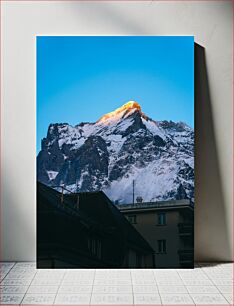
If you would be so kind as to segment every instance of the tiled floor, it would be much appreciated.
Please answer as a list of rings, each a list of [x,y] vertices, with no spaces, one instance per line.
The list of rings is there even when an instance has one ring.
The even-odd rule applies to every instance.
[[[233,264],[229,263],[225,264],[197,264],[194,270],[177,269],[159,270],[102,270],[89,270],[37,270],[34,263],[18,263],[4,262],[0,264],[1,286],[0,305],[12,304],[33,305],[117,305],[207,305],[233,305]]]

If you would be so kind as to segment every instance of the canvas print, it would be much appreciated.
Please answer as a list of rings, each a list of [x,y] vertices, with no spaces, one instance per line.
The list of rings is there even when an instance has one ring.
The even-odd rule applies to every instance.
[[[192,268],[194,259],[194,38],[190,36],[113,36],[37,36],[37,220],[37,268]]]

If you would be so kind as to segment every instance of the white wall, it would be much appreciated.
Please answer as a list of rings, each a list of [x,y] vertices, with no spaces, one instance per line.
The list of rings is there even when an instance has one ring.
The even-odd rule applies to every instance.
[[[36,243],[35,234],[36,207],[35,194],[35,35],[195,35],[195,41],[206,49],[207,74],[210,91],[204,95],[202,90],[208,89],[204,82],[200,81],[201,90],[198,101],[196,122],[198,131],[197,135],[196,206],[196,259],[201,260],[231,260],[232,256],[232,145],[232,20],[232,1],[174,1],[100,2],[50,1],[46,2],[38,1],[3,1],[2,6],[2,41],[3,45],[2,56],[3,71],[2,78],[2,149],[1,224],[2,260],[35,260]],[[199,70],[201,78],[204,74],[204,70]]]

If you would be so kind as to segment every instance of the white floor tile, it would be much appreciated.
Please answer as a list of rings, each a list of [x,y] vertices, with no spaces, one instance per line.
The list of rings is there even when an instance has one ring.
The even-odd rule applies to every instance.
[[[132,273],[130,272],[134,273],[134,268],[133,270],[127,269],[96,269],[95,272],[96,275],[122,275],[124,276],[130,274]],[[146,270],[141,270],[144,274],[144,271],[148,271]]]
[[[112,286],[94,285],[92,290],[93,294],[108,294],[117,293],[115,294],[130,293],[131,295],[132,291],[132,286],[130,285],[123,286],[118,285]]]
[[[24,294],[1,294],[0,297],[0,304],[3,305],[8,305],[6,304],[11,305],[16,304],[16,305],[20,304],[21,300],[22,301]]]
[[[38,278],[40,279],[35,279],[32,281],[32,285],[39,286],[43,285],[44,286],[54,285],[58,285],[62,282],[60,281],[62,280],[54,278],[50,279],[48,278],[44,279],[42,278]]]
[[[31,305],[37,304],[38,305],[52,305],[54,301],[55,297],[55,294],[26,294],[22,302],[22,304]]]
[[[208,276],[204,274],[205,275],[194,275],[190,274],[192,275],[182,275],[180,276],[183,281],[190,280],[209,280]]]
[[[213,284],[210,280],[206,280],[190,279],[185,279],[187,280],[183,280],[183,284],[186,286],[200,286],[198,285],[205,286],[212,286]]]
[[[224,305],[228,305],[228,303],[226,299],[220,294],[191,294],[191,296],[193,299],[196,305],[220,305],[218,306]]]
[[[178,273],[174,273],[160,274],[162,273],[158,274],[155,273],[154,277],[156,278],[154,279],[169,279],[171,278],[180,280],[181,278]]]
[[[61,284],[64,285],[92,285],[93,283],[93,279],[86,279],[72,280],[68,279],[66,280],[62,280]]]
[[[160,294],[134,294],[134,305],[161,305],[161,299],[159,295]]]
[[[194,305],[194,303],[189,294],[161,294],[162,304],[169,305],[186,305],[186,306],[190,305]]]
[[[90,295],[86,294],[58,294],[56,297],[54,304],[57,305],[89,305],[90,301]]]
[[[15,262],[0,262],[0,268],[12,268],[15,264]]]
[[[151,285],[156,284],[156,283],[155,279],[150,280],[144,279],[143,279],[139,277],[139,279],[132,279],[132,284],[135,285],[142,285],[146,286],[147,285]]]
[[[63,281],[68,281],[72,282],[70,281],[83,280],[89,280],[94,278],[94,275],[78,275],[70,274],[69,272],[67,273],[66,274],[63,279]]]
[[[131,272],[131,276],[133,280],[134,278],[138,279],[140,277],[146,279],[154,279],[155,276],[154,275],[153,271],[149,271],[148,273],[144,272],[140,272],[142,271],[140,269],[137,273],[135,272]]]
[[[182,292],[182,294],[186,293],[187,295],[188,291],[187,291],[185,286],[181,286],[173,285],[174,286],[168,285],[170,286],[166,285],[158,285],[158,289],[160,294],[173,294],[171,293],[177,294],[181,294]]]
[[[53,294],[57,293],[59,286],[54,285],[42,286],[35,286],[33,285],[29,287],[27,293],[34,294],[45,294],[43,293],[48,294]]]
[[[94,285],[131,285],[132,283],[130,279],[129,280],[117,279],[119,280],[115,279],[109,280],[104,279],[102,280],[97,280],[95,279],[94,281]]]
[[[68,274],[74,274],[72,273],[77,274],[87,274],[85,275],[90,274],[94,274],[96,270],[97,269],[56,269],[60,271],[62,270],[66,270],[65,271],[70,273]]]
[[[0,275],[0,280],[2,280],[7,276],[8,272],[9,271],[3,271],[5,272],[1,272]]]
[[[118,279],[125,278],[123,279],[131,278],[131,274],[130,273],[124,274],[115,274],[117,273],[111,274],[97,274],[96,272],[95,276],[98,280],[100,277],[100,279],[102,278],[113,279],[113,278]]]
[[[215,285],[219,286],[217,285],[226,286],[233,286],[233,280],[221,279],[213,279],[212,281]]]
[[[14,286],[20,286],[29,285],[31,283],[31,279],[5,279],[1,281],[1,285]]]
[[[160,285],[177,286],[175,285],[184,286],[184,284],[181,279],[173,279],[173,277],[170,278],[172,279],[163,279],[165,278],[160,279],[156,279],[156,282],[158,286]]]
[[[8,286],[4,285],[6,286],[0,286],[0,293],[3,294],[22,294],[26,293],[26,292],[28,288],[28,286]]]
[[[20,273],[18,274],[31,273],[29,272],[33,273],[35,273],[38,271],[34,268],[30,267],[19,267],[15,266],[11,269],[11,273]]]
[[[233,294],[223,294],[224,298],[232,305],[234,304]]]
[[[146,279],[154,279],[155,276],[153,272],[151,273],[145,274],[147,273],[142,273],[142,274],[138,272],[139,273],[130,273],[132,274],[128,276],[131,277],[133,279],[137,279],[141,278]]]
[[[62,275],[66,273],[67,272],[66,269],[37,269],[37,275],[43,275],[41,276],[52,275]]]
[[[231,285],[218,285],[217,287],[220,292],[223,293],[227,293],[232,294],[233,292],[233,286]]]
[[[0,265],[0,273],[1,275],[5,273],[8,273],[12,268],[11,267],[3,266],[1,267]]]
[[[90,285],[60,285],[58,293],[61,294],[73,294],[84,293],[91,294],[92,290],[92,286]]]
[[[91,302],[90,305],[133,305],[133,297],[131,294],[125,295],[127,294],[92,294]]]
[[[154,273],[154,277],[157,278],[161,279],[162,278],[169,278],[171,277],[179,279],[180,277],[178,273],[177,272],[177,271],[172,272],[174,271],[168,272],[168,271],[165,273],[155,271]]]
[[[158,289],[156,285],[141,286],[139,285],[133,285],[133,292],[134,294],[138,294],[145,293],[145,294],[150,293],[154,293],[154,294],[158,293]]]
[[[15,267],[23,267],[32,268],[36,268],[36,263],[34,262],[17,262],[15,265]]]
[[[9,279],[22,280],[32,280],[34,277],[34,273],[32,274],[33,273],[25,274],[10,273],[12,272],[8,273],[6,277],[3,279],[11,280]]]
[[[62,275],[54,275],[50,274],[43,276],[44,275],[39,275],[37,274],[35,278],[37,280],[48,280],[46,279],[53,280],[62,281],[63,277]]]
[[[189,293],[219,293],[218,289],[214,286],[186,286],[187,289]]]

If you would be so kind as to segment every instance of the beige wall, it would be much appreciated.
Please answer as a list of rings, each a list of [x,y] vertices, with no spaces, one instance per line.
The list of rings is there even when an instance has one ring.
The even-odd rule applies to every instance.
[[[173,267],[177,267],[180,265],[178,253],[177,251],[182,247],[182,241],[180,241],[180,237],[178,231],[178,226],[180,215],[178,211],[168,210],[166,213],[166,226],[157,226],[157,211],[131,213],[136,216],[136,224],[132,224],[142,235],[156,252],[157,253],[158,247],[158,240],[162,239],[166,239],[167,246],[167,250],[166,254],[156,254],[155,257],[155,261],[156,267],[163,267],[167,266],[171,268]],[[125,213],[125,215],[132,215],[129,213]]]
[[[197,190],[195,236],[196,260],[232,260],[232,156],[233,152],[232,129],[232,1],[156,1],[102,2],[48,1],[1,1],[2,9],[2,79],[2,119],[1,123],[2,137],[1,141],[2,145],[1,158],[2,162],[1,183],[1,228],[2,260],[35,260],[36,241],[35,222],[36,218],[35,197],[35,35],[194,35],[196,42],[206,48],[206,61],[210,91],[206,98],[199,98],[197,120],[198,135],[196,180]]]

